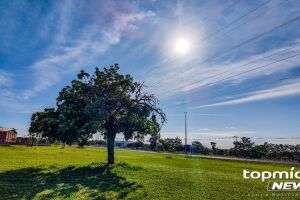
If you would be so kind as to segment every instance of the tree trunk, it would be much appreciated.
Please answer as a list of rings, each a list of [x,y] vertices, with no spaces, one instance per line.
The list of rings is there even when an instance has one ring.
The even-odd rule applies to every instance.
[[[115,138],[116,134],[114,133],[109,133],[107,137],[107,154],[108,152],[107,157],[108,155],[107,159],[108,157],[107,163],[109,164],[113,164],[115,163],[114,154],[114,148]]]

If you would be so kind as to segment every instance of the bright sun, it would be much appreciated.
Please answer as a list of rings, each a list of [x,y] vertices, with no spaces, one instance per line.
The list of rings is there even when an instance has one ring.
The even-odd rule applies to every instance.
[[[175,51],[178,53],[183,54],[187,52],[189,50],[190,46],[189,41],[188,41],[185,39],[180,39],[176,41],[175,44]]]

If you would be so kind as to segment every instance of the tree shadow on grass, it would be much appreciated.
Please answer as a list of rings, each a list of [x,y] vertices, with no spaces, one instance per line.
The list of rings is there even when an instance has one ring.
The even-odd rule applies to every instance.
[[[104,164],[93,164],[82,167],[69,167],[61,169],[55,167],[44,169],[46,168],[36,167],[26,168],[15,170],[0,172],[0,189],[1,199],[32,199],[36,198],[47,199],[57,198],[64,199],[70,198],[71,199],[75,199],[76,195],[86,199],[124,199],[129,196],[132,197],[140,198],[144,196],[142,186],[121,176],[117,175],[113,170],[117,168],[123,168],[120,170],[131,171],[142,170],[139,168],[130,166],[125,163],[121,163],[112,166],[108,166]]]

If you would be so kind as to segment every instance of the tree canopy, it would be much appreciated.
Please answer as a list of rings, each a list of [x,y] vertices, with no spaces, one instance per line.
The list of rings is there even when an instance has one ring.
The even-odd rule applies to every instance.
[[[172,152],[178,151],[182,151],[183,149],[182,140],[178,137],[174,137],[176,138],[170,138],[160,139],[159,141],[162,147],[162,150]]]
[[[119,74],[119,66],[116,64],[102,70],[96,68],[95,73],[91,75],[84,71],[80,72],[75,80],[72,81],[70,86],[67,86],[61,90],[57,99],[57,109],[51,109],[55,116],[57,123],[57,133],[59,140],[70,145],[76,143],[82,147],[94,133],[99,132],[107,138],[108,156],[108,163],[114,163],[114,145],[116,134],[124,134],[125,139],[138,138],[143,138],[143,136],[148,134],[154,136],[158,134],[162,125],[166,120],[166,116],[162,109],[158,107],[158,100],[154,95],[144,92],[144,83],[135,82],[129,74],[125,75]],[[32,119],[31,128],[31,132],[44,132],[44,128],[38,129],[35,128],[35,121],[39,122],[39,118],[33,117],[39,114],[34,113]],[[51,120],[51,117],[47,119]]]

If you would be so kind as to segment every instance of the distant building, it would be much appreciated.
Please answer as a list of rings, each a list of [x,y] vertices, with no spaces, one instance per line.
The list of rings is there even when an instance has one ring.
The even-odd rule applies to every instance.
[[[17,133],[15,129],[9,128],[0,128],[0,144],[6,144],[15,143],[16,141]]]

